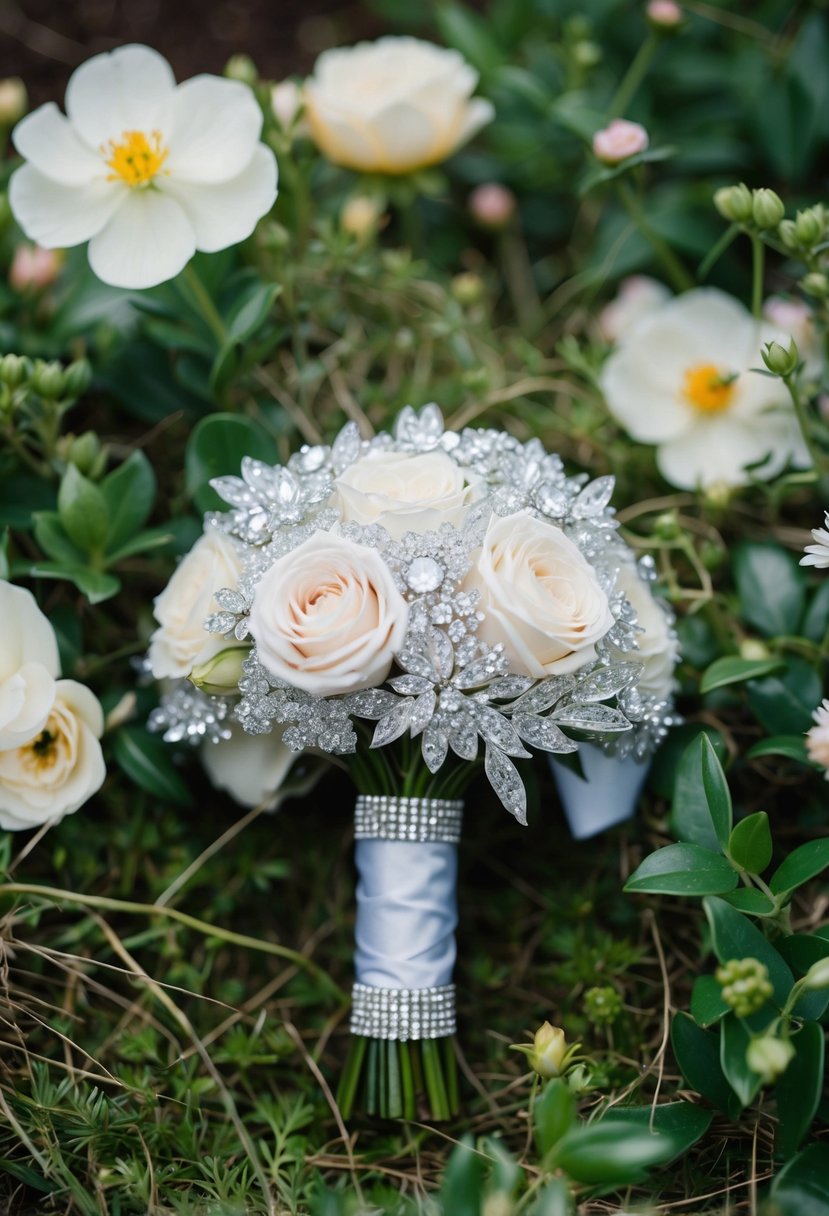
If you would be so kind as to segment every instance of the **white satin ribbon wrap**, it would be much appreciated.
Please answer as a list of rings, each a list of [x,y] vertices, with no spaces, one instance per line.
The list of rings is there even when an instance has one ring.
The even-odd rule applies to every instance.
[[[577,840],[585,839],[631,818],[635,809],[650,766],[650,761],[639,762],[632,757],[619,758],[608,754],[596,745],[581,743],[578,752],[585,775],[584,779],[550,756],[551,768],[571,833]]]
[[[355,858],[358,871],[355,968],[357,982],[379,988],[421,989],[451,984],[456,954],[457,899],[456,895],[457,845],[362,838],[355,843]]]

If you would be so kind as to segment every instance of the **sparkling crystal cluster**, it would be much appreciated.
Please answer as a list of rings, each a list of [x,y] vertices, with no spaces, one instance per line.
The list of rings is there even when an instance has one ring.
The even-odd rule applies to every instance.
[[[629,659],[640,631],[632,605],[615,586],[620,565],[632,561],[609,504],[613,488],[612,477],[567,476],[559,456],[548,453],[537,439],[523,443],[501,430],[445,431],[440,410],[433,404],[416,413],[410,406],[400,413],[394,432],[363,441],[355,424],[348,423],[331,446],[305,446],[282,468],[245,458],[240,477],[220,477],[210,483],[231,509],[209,516],[207,523],[234,537],[246,555],[239,588],[218,593],[219,611],[208,619],[205,628],[238,643],[248,636],[247,616],[258,581],[277,558],[297,547],[316,531],[331,530],[378,551],[410,606],[407,634],[387,684],[344,696],[316,697],[279,682],[258,661],[255,646],[245,662],[234,716],[249,733],[265,733],[280,725],[284,742],[297,751],[310,746],[341,755],[356,750],[355,718],[376,721],[371,747],[382,747],[407,734],[420,739],[423,761],[434,774],[450,754],[472,762],[482,749],[485,771],[503,803],[522,822],[526,822],[526,794],[515,760],[529,757],[531,748],[562,754],[578,747],[568,730],[622,755],[644,756],[658,744],[673,719],[672,705],[640,695],[636,687],[642,665]],[[591,563],[608,597],[615,623],[580,672],[538,680],[510,673],[502,645],[487,645],[477,633],[483,617],[475,593],[462,587],[492,514],[505,516],[522,510],[561,528]],[[382,526],[340,522],[338,512],[330,506],[336,477],[355,461],[376,449],[417,453],[441,449],[487,489],[469,509],[461,529],[445,524],[437,531],[392,538]],[[167,732],[203,732],[205,710],[197,696],[189,725],[180,693],[175,708],[163,703],[157,722]],[[215,707],[217,728],[225,719]],[[639,576],[652,577],[646,565]]]

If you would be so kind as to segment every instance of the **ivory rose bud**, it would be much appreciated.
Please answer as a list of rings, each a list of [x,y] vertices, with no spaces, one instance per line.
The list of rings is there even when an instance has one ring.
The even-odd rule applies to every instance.
[[[306,113],[313,139],[327,158],[334,163],[365,172],[401,175],[442,162],[494,117],[490,102],[472,96],[479,76],[455,50],[447,50],[416,38],[386,36],[374,42],[322,52],[304,89]]]
[[[271,93],[271,104],[274,114],[283,130],[289,130],[297,118],[302,107],[302,93],[299,85],[293,79],[286,79],[273,86]]]
[[[620,568],[617,585],[627,598],[636,612],[638,623],[643,632],[637,635],[638,649],[625,653],[625,658],[642,663],[644,668],[638,683],[640,693],[662,700],[668,699],[672,693],[674,682],[674,671],[678,656],[678,642],[671,632],[668,615],[645,581],[640,578],[633,564],[625,564]]]
[[[595,133],[592,143],[592,150],[597,159],[608,166],[614,166],[631,157],[646,150],[649,143],[648,133],[642,125],[623,119],[614,119],[607,127]]]
[[[3,632],[0,648],[0,758],[8,749],[16,749],[43,729],[51,710],[55,695],[55,683],[60,671],[59,657],[54,631],[30,592],[5,581],[0,581],[0,620]]]
[[[231,724],[231,738],[217,743],[202,744],[200,755],[203,766],[214,786],[229,793],[236,802],[243,806],[253,807],[265,804],[266,809],[276,809],[280,799],[280,789],[292,765],[298,758],[298,753],[290,749],[274,734],[252,735],[239,726]]]
[[[99,702],[90,690],[72,680],[59,680],[55,687],[55,694],[44,727],[16,749],[0,752],[0,827],[6,830],[28,829],[73,813],[97,791],[103,783],[106,771],[99,740],[103,730],[103,713]]]
[[[249,619],[260,662],[274,677],[319,697],[347,693],[379,685],[389,672],[394,654],[402,646],[409,611],[385,563],[376,551],[339,536],[318,531],[294,550],[278,558],[258,583]]]
[[[512,672],[541,678],[576,671],[595,657],[595,645],[615,623],[606,595],[586,558],[560,528],[529,515],[518,513],[490,521],[477,562],[466,579],[466,588],[480,590],[480,609],[485,615],[479,634],[491,645],[502,642]]]
[[[673,0],[649,0],[646,9],[646,17],[651,24],[658,29],[670,32],[676,30],[683,22],[683,12],[679,5]]]
[[[151,636],[148,658],[153,676],[157,679],[187,677],[197,664],[204,664],[228,645],[221,635],[207,633],[204,626],[205,619],[219,608],[214,598],[215,593],[223,588],[235,589],[241,572],[241,559],[233,542],[225,534],[211,529],[203,535],[179,564],[166,588],[154,601],[154,615],[160,626]]]
[[[417,454],[375,450],[350,465],[336,480],[336,500],[344,521],[362,524],[380,524],[397,540],[407,531],[420,533],[436,530],[445,522],[460,528],[469,505],[475,498],[477,481],[469,485],[467,474],[444,452],[438,450]]]

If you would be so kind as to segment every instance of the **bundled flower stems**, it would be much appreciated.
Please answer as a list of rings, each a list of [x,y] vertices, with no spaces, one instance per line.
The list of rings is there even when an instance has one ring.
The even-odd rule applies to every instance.
[[[356,1104],[372,1115],[413,1117],[425,1107],[432,1118],[447,1118],[458,1104],[452,1039],[456,1029],[454,986],[457,854],[465,792],[481,766],[504,808],[526,824],[526,793],[515,760],[530,760],[533,750],[563,756],[590,739],[609,755],[643,761],[663,737],[672,719],[671,686],[675,644],[670,618],[648,588],[652,573],[621,540],[611,506],[612,478],[567,477],[560,457],[497,430],[446,431],[438,407],[403,410],[393,431],[365,441],[351,422],[330,446],[305,446],[282,468],[245,458],[240,477],[220,477],[211,483],[230,509],[206,516],[205,535],[222,555],[220,570],[236,575],[214,595],[221,609],[206,618],[209,647],[199,655],[198,691],[182,680],[163,700],[152,724],[169,738],[227,738],[232,721],[254,736],[275,731],[294,752],[311,749],[345,757],[356,788],[355,833],[358,877],[355,970],[351,1023],[353,1043],[341,1080],[338,1100],[346,1116]],[[156,674],[188,674],[156,638]]]

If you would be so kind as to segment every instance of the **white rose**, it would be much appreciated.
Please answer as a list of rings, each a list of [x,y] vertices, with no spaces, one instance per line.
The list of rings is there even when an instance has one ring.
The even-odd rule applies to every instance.
[[[292,765],[300,755],[289,748],[275,735],[252,735],[234,723],[231,727],[231,738],[217,743],[204,743],[200,752],[202,764],[214,786],[227,792],[240,806],[255,807],[264,804],[267,810],[275,810],[281,798],[279,791]]]
[[[197,663],[205,663],[228,645],[222,635],[206,633],[204,624],[207,617],[220,608],[213,596],[222,588],[236,589],[241,570],[241,558],[229,536],[212,529],[201,537],[181,561],[166,588],[154,601],[154,615],[160,626],[150,638],[149,659],[152,675],[157,679],[187,677]]]
[[[637,635],[638,649],[625,653],[625,659],[642,662],[644,669],[638,683],[639,692],[664,701],[671,695],[674,684],[674,670],[678,657],[678,642],[671,634],[668,616],[646,582],[640,578],[634,565],[625,563],[620,569],[616,585],[624,593],[637,614],[638,623],[644,632]]]
[[[318,59],[304,90],[306,113],[313,138],[325,156],[334,163],[365,172],[403,174],[443,161],[493,118],[494,111],[489,101],[471,97],[479,77],[457,52],[406,36],[382,38],[375,42],[325,51]]]
[[[44,727],[23,745],[0,753],[0,827],[7,830],[25,829],[58,819],[75,811],[99,789],[104,780],[106,771],[99,740],[103,731],[104,720],[100,703],[90,690],[72,680],[59,680],[55,687],[55,695]]]
[[[5,581],[0,581],[0,619],[3,631],[0,653],[0,753],[19,747],[44,727],[54,700],[56,679],[59,674],[59,656],[54,631],[30,592]]]
[[[503,643],[512,672],[539,678],[576,671],[595,657],[595,645],[615,623],[607,599],[594,571],[576,545],[557,527],[529,515],[519,513],[491,520],[477,562],[465,581],[468,589],[477,588],[481,594],[480,607],[485,615],[479,635],[490,644]]]
[[[408,615],[407,606],[378,552],[340,537],[319,531],[290,553],[278,558],[258,583],[250,615],[250,631],[256,642],[259,660],[275,677],[318,696],[346,693],[380,684],[389,672],[394,652],[402,646]]]
[[[336,480],[336,500],[344,521],[365,524],[380,524],[397,540],[407,531],[420,533],[439,529],[444,522],[460,528],[469,503],[475,498],[478,478],[470,485],[463,470],[443,451],[432,451],[417,455],[377,450],[354,462]]]

